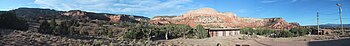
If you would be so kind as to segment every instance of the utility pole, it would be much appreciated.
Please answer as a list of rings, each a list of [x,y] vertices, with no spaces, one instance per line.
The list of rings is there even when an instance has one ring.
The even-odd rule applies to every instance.
[[[320,32],[320,28],[319,21],[319,12],[317,12],[317,29],[318,33],[317,34],[321,33]]]
[[[340,21],[341,27],[342,35],[345,35],[345,31],[342,23],[342,6],[339,2],[339,0],[338,1],[338,3],[336,4],[339,8]]]

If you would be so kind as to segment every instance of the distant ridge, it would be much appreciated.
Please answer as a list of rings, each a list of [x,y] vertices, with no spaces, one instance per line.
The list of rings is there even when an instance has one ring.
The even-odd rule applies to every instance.
[[[323,28],[329,27],[340,28],[341,26],[341,24],[321,24],[320,27]],[[350,24],[343,24],[344,28],[350,28]],[[318,26],[316,25],[306,25],[309,26]]]
[[[79,10],[60,11],[59,11],[52,9],[35,8],[26,8],[22,7],[22,8],[15,9],[7,11],[0,11],[0,14],[6,12],[13,12],[17,14],[15,15],[22,17],[31,19],[29,18],[50,18],[54,17],[54,18],[59,16],[63,16],[76,17],[74,18],[81,17],[78,19],[87,18],[91,20],[101,20],[117,22],[127,21],[138,22],[147,22],[150,18],[142,16],[131,15],[125,14],[116,14],[104,13],[100,13],[90,12]]]

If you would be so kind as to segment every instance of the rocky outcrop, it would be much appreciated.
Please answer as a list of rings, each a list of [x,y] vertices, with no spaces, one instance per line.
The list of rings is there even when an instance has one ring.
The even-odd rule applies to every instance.
[[[116,15],[112,16],[108,16],[111,20],[109,21],[116,22],[127,22],[125,21],[134,22],[138,20],[133,19],[126,15]]]
[[[270,27],[277,29],[289,29],[299,26],[299,24],[298,23],[294,23],[292,24],[287,22],[282,18],[268,18],[268,19],[267,23],[268,21],[267,26]]]
[[[171,24],[172,18],[176,17],[178,16],[156,16],[150,20],[150,23],[157,24],[161,24],[159,25],[166,24]]]
[[[78,10],[70,10],[72,11],[68,11],[64,13],[61,14],[68,16],[83,16],[87,14],[88,13]]]
[[[150,23],[155,24],[184,24],[189,25],[192,27],[194,27],[200,24],[206,27],[241,27],[270,27],[276,29],[289,29],[297,26],[293,25],[292,25],[287,22],[282,18],[242,18],[237,16],[236,14],[227,12],[219,12],[212,8],[201,8],[203,9],[193,10],[188,12],[180,16],[172,17],[155,17],[150,20]]]

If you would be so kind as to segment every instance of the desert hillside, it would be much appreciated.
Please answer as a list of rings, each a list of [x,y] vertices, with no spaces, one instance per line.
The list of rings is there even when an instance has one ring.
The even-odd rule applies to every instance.
[[[212,8],[200,8],[202,9],[193,10],[189,11],[186,13],[180,16],[172,16],[166,17],[162,16],[158,17],[155,17],[150,20],[150,23],[157,24],[184,24],[189,25],[192,27],[194,27],[200,24],[200,25],[204,25],[206,27],[241,27],[241,28],[246,27],[269,27],[275,29],[290,29],[299,26],[299,24],[297,23],[290,23],[286,22],[283,18],[244,18],[240,17],[233,13],[227,12],[219,12]]]

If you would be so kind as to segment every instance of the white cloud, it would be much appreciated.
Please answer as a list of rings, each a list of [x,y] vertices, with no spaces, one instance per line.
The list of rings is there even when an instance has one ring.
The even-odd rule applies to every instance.
[[[35,0],[34,3],[46,8],[51,8],[61,10],[77,10],[96,11],[108,12],[121,13],[129,13],[142,14],[153,15],[168,14],[172,14],[176,13],[178,14],[186,11],[192,9],[196,9],[202,7],[198,4],[194,4],[190,2],[192,2],[192,0],[168,0],[164,1],[158,0]]]

